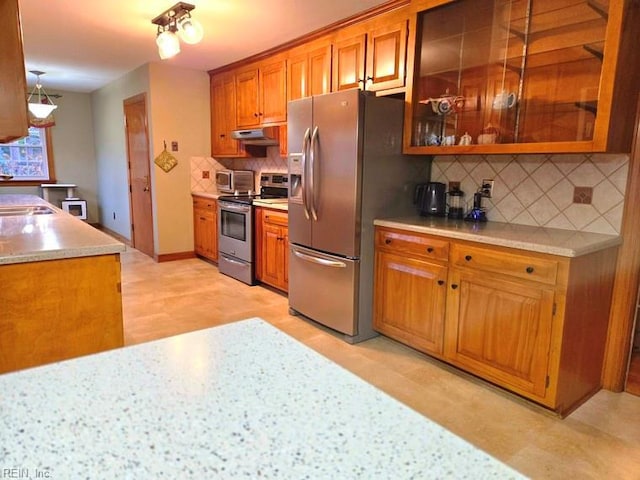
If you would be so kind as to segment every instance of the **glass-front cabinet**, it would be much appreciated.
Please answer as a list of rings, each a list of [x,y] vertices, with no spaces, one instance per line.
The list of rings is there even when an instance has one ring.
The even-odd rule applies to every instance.
[[[632,129],[626,124],[633,123],[638,92],[638,55],[631,51],[640,47],[636,41],[625,41],[624,25],[638,17],[638,2],[597,0],[459,0],[419,11],[416,7],[414,53],[410,66],[413,70],[413,81],[407,90],[407,109],[404,140],[406,153],[430,153],[434,154],[611,151],[630,151]],[[444,3],[424,0],[424,5]],[[626,29],[636,31],[632,23]]]

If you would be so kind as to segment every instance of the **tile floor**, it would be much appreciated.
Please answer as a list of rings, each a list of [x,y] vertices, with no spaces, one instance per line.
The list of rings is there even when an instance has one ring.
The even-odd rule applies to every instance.
[[[289,314],[286,296],[258,286],[250,287],[218,273],[216,266],[198,259],[158,263],[131,248],[122,255],[123,304],[126,344],[133,344],[256,316],[260,317],[416,410],[526,475],[538,479],[640,479],[640,398],[626,393],[600,392],[569,416],[562,420],[505,393],[457,374],[426,356],[382,336],[356,345],[347,344],[329,332]]]

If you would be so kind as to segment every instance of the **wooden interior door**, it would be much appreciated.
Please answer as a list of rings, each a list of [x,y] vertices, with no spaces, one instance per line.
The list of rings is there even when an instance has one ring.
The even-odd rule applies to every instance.
[[[129,173],[130,208],[131,216],[131,239],[133,247],[150,257],[154,257],[153,222],[150,170],[150,155],[147,125],[146,102],[146,94],[141,94],[124,100],[125,127]]]

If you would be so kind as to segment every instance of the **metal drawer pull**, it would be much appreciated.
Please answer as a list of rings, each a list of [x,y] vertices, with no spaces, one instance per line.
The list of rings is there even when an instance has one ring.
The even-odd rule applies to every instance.
[[[471,255],[467,255],[464,257],[466,261],[470,261],[472,260],[472,256]]]
[[[432,253],[434,251],[433,247],[427,247],[427,251],[428,253]]]
[[[534,272],[534,267],[530,266],[529,265],[526,269],[526,271],[529,275],[530,274]]]
[[[455,290],[456,288],[457,290],[458,286],[457,284],[453,284],[452,283],[451,288]]]
[[[293,252],[295,256],[306,261],[313,263],[319,264],[324,266],[340,268],[346,268],[346,264],[342,262],[333,261],[316,257],[310,256],[294,250]]]
[[[442,286],[440,285],[443,285],[445,282],[443,280],[439,280],[437,281],[438,285]]]
[[[385,244],[389,245],[390,243],[391,245],[392,240],[390,238],[386,238],[385,240]]]

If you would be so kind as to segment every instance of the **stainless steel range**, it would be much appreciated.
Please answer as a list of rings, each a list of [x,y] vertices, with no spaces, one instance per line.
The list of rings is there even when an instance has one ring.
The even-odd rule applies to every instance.
[[[250,192],[241,192],[236,195],[223,195],[218,198],[218,244],[219,252],[218,267],[220,272],[237,279],[249,285],[254,285],[255,281],[254,266],[254,209],[253,204],[254,200],[268,201],[286,199],[288,190],[288,177],[286,173],[262,173],[260,183],[260,193],[255,195]]]

